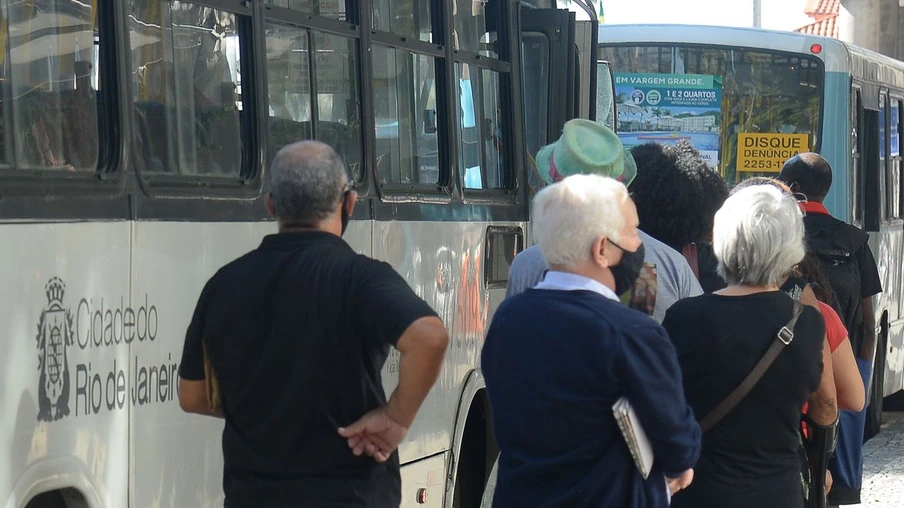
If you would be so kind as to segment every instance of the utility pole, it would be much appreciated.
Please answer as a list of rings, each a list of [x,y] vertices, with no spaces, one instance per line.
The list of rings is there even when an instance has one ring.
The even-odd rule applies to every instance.
[[[761,27],[762,18],[761,0],[753,0],[753,27],[757,28]]]

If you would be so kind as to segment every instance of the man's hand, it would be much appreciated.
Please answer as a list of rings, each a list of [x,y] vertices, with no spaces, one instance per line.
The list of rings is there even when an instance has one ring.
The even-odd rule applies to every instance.
[[[448,334],[438,317],[424,317],[415,321],[407,328],[399,339],[396,348],[400,351],[399,384],[391,395],[387,404],[364,415],[361,419],[347,427],[338,429],[340,435],[348,439],[348,444],[356,457],[364,453],[381,463],[387,461],[402,441],[413,423],[418,410],[438,376],[448,344]]]
[[[833,478],[830,471],[826,470],[825,485],[825,490],[826,494],[828,494],[833,484]]]
[[[397,448],[407,434],[408,428],[399,423],[390,416],[387,406],[383,406],[366,414],[360,419],[347,427],[337,429],[338,433],[343,437],[347,438],[349,447],[355,456],[359,456],[364,453],[381,463],[387,461],[391,455]]]
[[[667,478],[668,486],[672,495],[679,491],[688,487],[692,483],[694,475],[693,469],[688,469],[676,478]]]

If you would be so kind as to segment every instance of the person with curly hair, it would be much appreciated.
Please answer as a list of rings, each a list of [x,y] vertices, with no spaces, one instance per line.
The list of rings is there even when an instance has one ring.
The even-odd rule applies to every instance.
[[[704,292],[710,293],[725,287],[725,282],[717,272],[718,263],[712,251],[711,240],[715,213],[728,197],[728,187],[720,175],[708,167],[698,151],[688,141],[683,140],[672,146],[650,143],[632,147],[631,152],[637,166],[637,174],[631,186],[632,196],[636,204],[642,228],[650,235],[684,254],[699,280]]]

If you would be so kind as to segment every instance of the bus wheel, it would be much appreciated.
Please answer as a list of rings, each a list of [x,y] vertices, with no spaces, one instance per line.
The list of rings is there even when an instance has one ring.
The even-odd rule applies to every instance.
[[[884,389],[884,373],[886,361],[887,349],[887,337],[888,333],[887,316],[883,315],[875,354],[870,395],[866,412],[864,435],[864,443],[879,433],[881,428],[882,420]]]

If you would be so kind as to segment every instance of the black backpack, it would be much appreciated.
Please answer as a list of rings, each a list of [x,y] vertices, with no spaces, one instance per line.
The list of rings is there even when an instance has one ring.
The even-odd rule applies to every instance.
[[[860,268],[855,253],[868,239],[868,235],[854,226],[842,223],[832,228],[808,227],[806,231],[807,248],[816,255],[822,273],[828,281],[834,294],[833,306],[847,328],[852,344],[859,343],[859,335],[861,319],[861,289]]]

